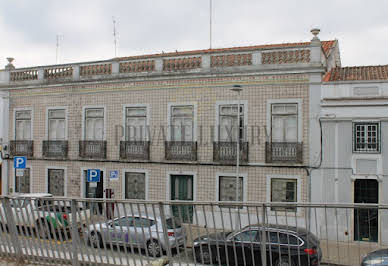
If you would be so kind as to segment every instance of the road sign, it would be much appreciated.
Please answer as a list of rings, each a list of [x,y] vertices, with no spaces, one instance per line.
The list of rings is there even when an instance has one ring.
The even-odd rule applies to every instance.
[[[16,176],[19,177],[24,176],[24,169],[18,168],[16,170]]]
[[[24,169],[26,168],[26,164],[27,160],[26,156],[20,156],[18,157],[14,157],[14,168],[17,169]]]
[[[110,179],[113,180],[117,180],[119,178],[119,174],[118,170],[114,170],[110,171]]]
[[[87,182],[100,182],[100,176],[101,172],[100,169],[88,169],[87,172]]]

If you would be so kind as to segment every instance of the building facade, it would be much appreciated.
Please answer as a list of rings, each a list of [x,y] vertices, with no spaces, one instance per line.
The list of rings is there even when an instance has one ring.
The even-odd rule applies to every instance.
[[[314,37],[311,42],[218,49],[129,57],[96,62],[38,67],[3,71],[0,85],[9,100],[8,154],[3,151],[4,165],[3,176],[7,176],[7,192],[48,192],[58,196],[103,198],[107,189],[113,189],[114,198],[125,199],[220,201],[236,201],[236,143],[240,140],[239,200],[265,202],[270,201],[301,202],[310,201],[310,183],[307,168],[316,162],[320,154],[320,145],[311,140],[319,133],[320,91],[322,76],[327,70],[340,65],[338,41],[320,41],[317,36],[319,31],[313,31]],[[27,156],[27,168],[21,172],[13,168],[12,160],[13,156]],[[87,169],[98,169],[102,172],[100,182],[87,182]],[[239,98],[230,88],[239,84],[243,89]]]
[[[323,158],[321,169],[314,171],[312,178],[313,196],[311,201],[323,203],[359,203],[388,204],[388,196],[385,192],[388,188],[388,141],[388,66],[363,66],[356,67],[334,68],[326,74],[323,81],[321,103],[322,112],[321,117],[323,136],[322,146]],[[339,236],[346,240],[388,243],[387,214],[386,210],[366,209],[349,211],[350,219],[346,217],[344,212],[339,214],[343,221],[348,220],[348,224],[343,223],[339,228]],[[336,219],[330,213],[328,219]],[[335,231],[333,227],[332,232],[334,238]]]

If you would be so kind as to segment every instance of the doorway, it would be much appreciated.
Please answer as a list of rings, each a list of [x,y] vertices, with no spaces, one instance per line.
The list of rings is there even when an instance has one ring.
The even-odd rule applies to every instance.
[[[87,170],[84,170],[84,188],[85,188],[84,192],[85,198],[92,198],[90,199],[97,198],[104,198],[104,182],[103,184],[104,178],[104,173],[102,170],[100,173],[100,182],[87,182]],[[87,202],[87,206],[91,209],[92,213],[102,215],[103,213],[103,203],[101,203]]]
[[[193,175],[171,175],[171,187],[170,191],[171,191],[170,199],[173,200],[189,201],[193,201]],[[193,205],[180,205],[178,206],[176,205],[172,207],[173,215],[178,218],[182,220],[182,222],[192,222],[193,216]]]
[[[354,209],[354,240],[359,241],[378,242],[378,209],[374,208],[360,209]],[[354,203],[364,203],[377,204],[379,196],[378,181],[373,179],[356,179],[354,186]]]

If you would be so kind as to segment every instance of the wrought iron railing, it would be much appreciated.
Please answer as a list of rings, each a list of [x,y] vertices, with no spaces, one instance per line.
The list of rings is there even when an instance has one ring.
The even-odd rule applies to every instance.
[[[150,152],[150,142],[148,141],[120,141],[120,159],[129,160],[149,160]]]
[[[166,141],[165,144],[165,159],[168,160],[177,160],[182,161],[180,160],[189,161],[196,161],[197,159],[197,142],[183,141]]]
[[[283,162],[302,163],[303,161],[303,143],[301,142],[266,142],[266,162],[269,163],[279,162]]]
[[[83,141],[79,141],[79,155],[81,158],[96,159],[105,159],[106,157],[106,149],[107,143],[106,141],[98,140],[85,140]]]
[[[11,156],[23,156],[32,157],[33,155],[33,141],[31,140],[11,140],[10,143],[10,152]]]
[[[68,141],[62,140],[45,140],[44,142],[43,140],[42,152],[44,157],[51,158],[67,158],[68,154]]]
[[[213,161],[223,163],[232,164],[236,164],[237,156],[237,142],[227,141],[221,141],[219,142],[213,142]],[[248,161],[248,142],[240,142],[240,148],[239,159],[240,163],[247,163]]]

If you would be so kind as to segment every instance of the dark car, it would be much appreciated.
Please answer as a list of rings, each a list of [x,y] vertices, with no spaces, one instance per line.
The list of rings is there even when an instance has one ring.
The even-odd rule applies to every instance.
[[[266,244],[265,242],[267,264],[277,266],[315,265],[319,264],[322,254],[317,237],[305,229],[300,228],[275,225],[250,225],[238,231],[232,232],[225,232],[207,235],[195,239],[193,245],[195,253],[195,258],[198,263],[208,264],[247,265],[262,265],[261,260],[261,248],[262,244],[261,239],[264,232],[266,237]]]
[[[382,266],[388,265],[388,249],[380,249],[367,254],[367,256],[363,258],[361,265],[364,266],[373,266],[377,265]]]

